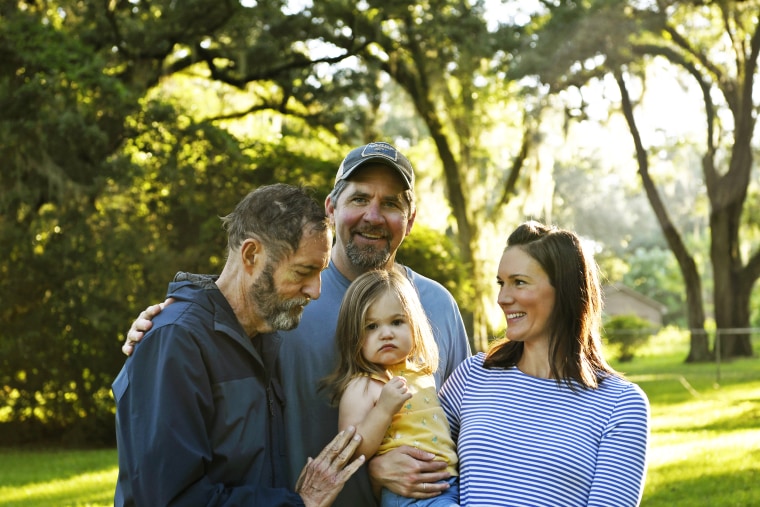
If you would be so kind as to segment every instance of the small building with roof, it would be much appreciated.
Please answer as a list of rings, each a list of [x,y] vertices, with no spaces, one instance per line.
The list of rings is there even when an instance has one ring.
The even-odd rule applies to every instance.
[[[620,315],[635,315],[651,323],[654,328],[658,328],[662,326],[663,320],[663,316],[666,311],[666,306],[622,284],[611,284],[603,286],[604,316],[609,317]]]

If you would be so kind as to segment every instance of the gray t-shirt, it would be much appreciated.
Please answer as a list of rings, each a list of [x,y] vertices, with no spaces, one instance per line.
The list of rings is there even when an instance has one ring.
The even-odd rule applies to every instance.
[[[331,372],[337,359],[335,331],[340,303],[350,283],[331,263],[322,275],[322,290],[320,298],[307,305],[300,324],[296,329],[279,333],[282,338],[278,361],[285,401],[286,449],[292,488],[309,457],[315,458],[338,432],[338,409],[329,404],[329,393],[319,389],[321,380]],[[470,356],[470,347],[459,309],[451,294],[439,283],[404,268],[408,277],[419,293],[422,305],[430,321],[440,354],[439,368],[435,375],[436,384],[439,389],[445,380],[463,360]],[[337,507],[372,506],[375,502],[365,465],[350,479],[333,505]]]

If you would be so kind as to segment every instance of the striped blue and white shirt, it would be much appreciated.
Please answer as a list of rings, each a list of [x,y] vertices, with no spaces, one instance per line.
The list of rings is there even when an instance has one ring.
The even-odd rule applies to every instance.
[[[622,507],[639,505],[644,484],[649,423],[649,405],[647,397],[637,385],[615,377],[605,378],[596,389],[571,389],[564,383],[528,376],[515,367],[504,369],[483,369],[485,354],[479,353],[463,362],[448,379],[438,395],[448,418],[460,461],[460,503],[464,506],[587,507],[591,506]]]

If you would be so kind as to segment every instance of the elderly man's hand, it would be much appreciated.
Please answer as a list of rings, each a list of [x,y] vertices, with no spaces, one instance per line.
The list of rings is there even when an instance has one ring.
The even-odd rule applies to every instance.
[[[315,459],[310,458],[301,473],[296,485],[296,491],[302,498],[307,507],[326,507],[331,505],[347,481],[365,461],[365,457],[361,456],[353,461],[348,462],[361,442],[361,436],[355,433],[355,427],[348,427],[337,435],[330,444],[325,447]]]

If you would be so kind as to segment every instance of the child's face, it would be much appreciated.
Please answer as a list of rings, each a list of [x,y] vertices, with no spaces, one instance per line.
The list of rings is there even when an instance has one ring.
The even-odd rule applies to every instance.
[[[389,366],[403,362],[412,350],[412,328],[400,302],[395,294],[387,292],[375,301],[368,309],[364,326],[365,339],[362,348],[362,354],[365,359],[375,364]]]

